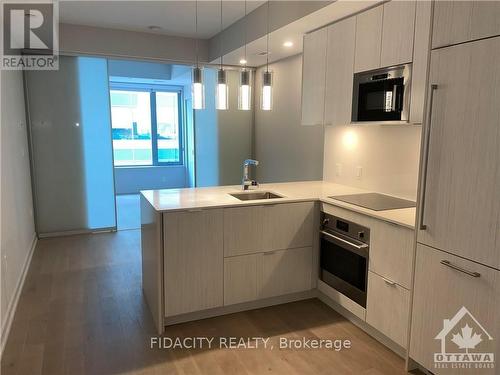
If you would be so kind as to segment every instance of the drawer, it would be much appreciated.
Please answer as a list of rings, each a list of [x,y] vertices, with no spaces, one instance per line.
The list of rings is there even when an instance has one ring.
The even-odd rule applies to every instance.
[[[500,321],[499,317],[500,303],[500,271],[479,264],[418,243],[415,270],[415,277],[410,345],[410,357],[428,369],[437,374],[444,373],[434,367],[434,353],[441,353],[441,341],[434,338],[444,330],[444,319],[456,321],[454,328],[445,338],[445,346],[446,352],[458,353],[466,351],[450,341],[449,335],[457,333],[468,323],[475,333],[481,334],[482,341],[478,347],[479,351],[493,353],[498,361],[500,347],[497,342],[500,335]],[[463,311],[464,307],[468,313],[461,317],[459,312]],[[476,370],[464,370],[464,374],[473,372]],[[488,332],[486,333],[478,326],[477,322]],[[494,369],[483,373],[495,373]],[[487,333],[494,338],[489,341]],[[469,313],[473,316],[476,322],[471,319]],[[469,349],[471,354],[476,349]]]
[[[368,292],[367,299],[366,322],[402,347],[406,348],[407,344],[407,336],[409,313],[409,302],[410,294],[408,290],[388,279],[369,271],[368,276]]]

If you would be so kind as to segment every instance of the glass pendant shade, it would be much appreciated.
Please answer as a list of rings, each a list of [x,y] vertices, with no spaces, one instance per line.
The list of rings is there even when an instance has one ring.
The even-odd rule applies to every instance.
[[[269,111],[272,110],[273,101],[272,100],[272,73],[266,70],[263,74],[263,78],[261,98],[261,109],[265,111]]]
[[[226,78],[226,73],[223,69],[219,69],[217,74],[216,97],[216,110],[228,110],[228,88]]]
[[[250,110],[251,108],[252,97],[251,93],[250,76],[251,72],[245,69],[240,72],[240,84],[239,88],[238,109],[241,110]]]
[[[195,67],[193,70],[192,97],[192,103],[193,109],[205,109],[205,100],[203,80],[203,72],[201,68]]]

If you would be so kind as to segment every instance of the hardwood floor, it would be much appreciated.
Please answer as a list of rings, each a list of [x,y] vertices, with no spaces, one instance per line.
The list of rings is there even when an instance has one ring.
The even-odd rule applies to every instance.
[[[309,300],[171,326],[165,336],[170,338],[203,337],[214,338],[214,348],[190,349],[150,349],[150,338],[155,337],[155,329],[141,292],[140,231],[131,230],[111,233],[39,240],[27,277],[1,363],[1,375],[42,374],[229,374],[358,374],[371,375],[404,374],[404,361],[318,300]],[[353,348],[336,351],[330,349],[279,349],[280,337],[293,338],[350,339]],[[219,337],[251,338],[256,337],[271,338],[267,349],[219,349]]]

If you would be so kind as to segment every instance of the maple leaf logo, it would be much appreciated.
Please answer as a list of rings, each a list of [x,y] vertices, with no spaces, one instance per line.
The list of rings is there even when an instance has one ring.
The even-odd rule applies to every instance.
[[[461,349],[465,349],[467,354],[469,349],[473,349],[482,341],[481,334],[473,333],[471,326],[470,328],[467,323],[466,326],[461,329],[461,333],[453,334],[453,338],[450,340],[453,342]]]

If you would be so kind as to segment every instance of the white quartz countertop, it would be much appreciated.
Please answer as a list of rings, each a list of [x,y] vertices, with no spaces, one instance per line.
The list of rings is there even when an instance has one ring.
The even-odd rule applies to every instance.
[[[413,229],[415,228],[415,208],[396,209],[392,210],[376,211],[329,198],[329,196],[361,193],[365,193],[369,191],[324,181],[309,181],[305,182],[297,182],[262,184],[256,189],[251,191],[268,191],[283,196],[283,198],[247,201],[242,201],[230,195],[230,193],[242,193],[240,185],[230,186],[173,189],[151,190],[140,191],[141,193],[157,212],[163,212],[194,210],[206,208],[237,207],[242,206],[311,201],[317,200],[397,224]]]

